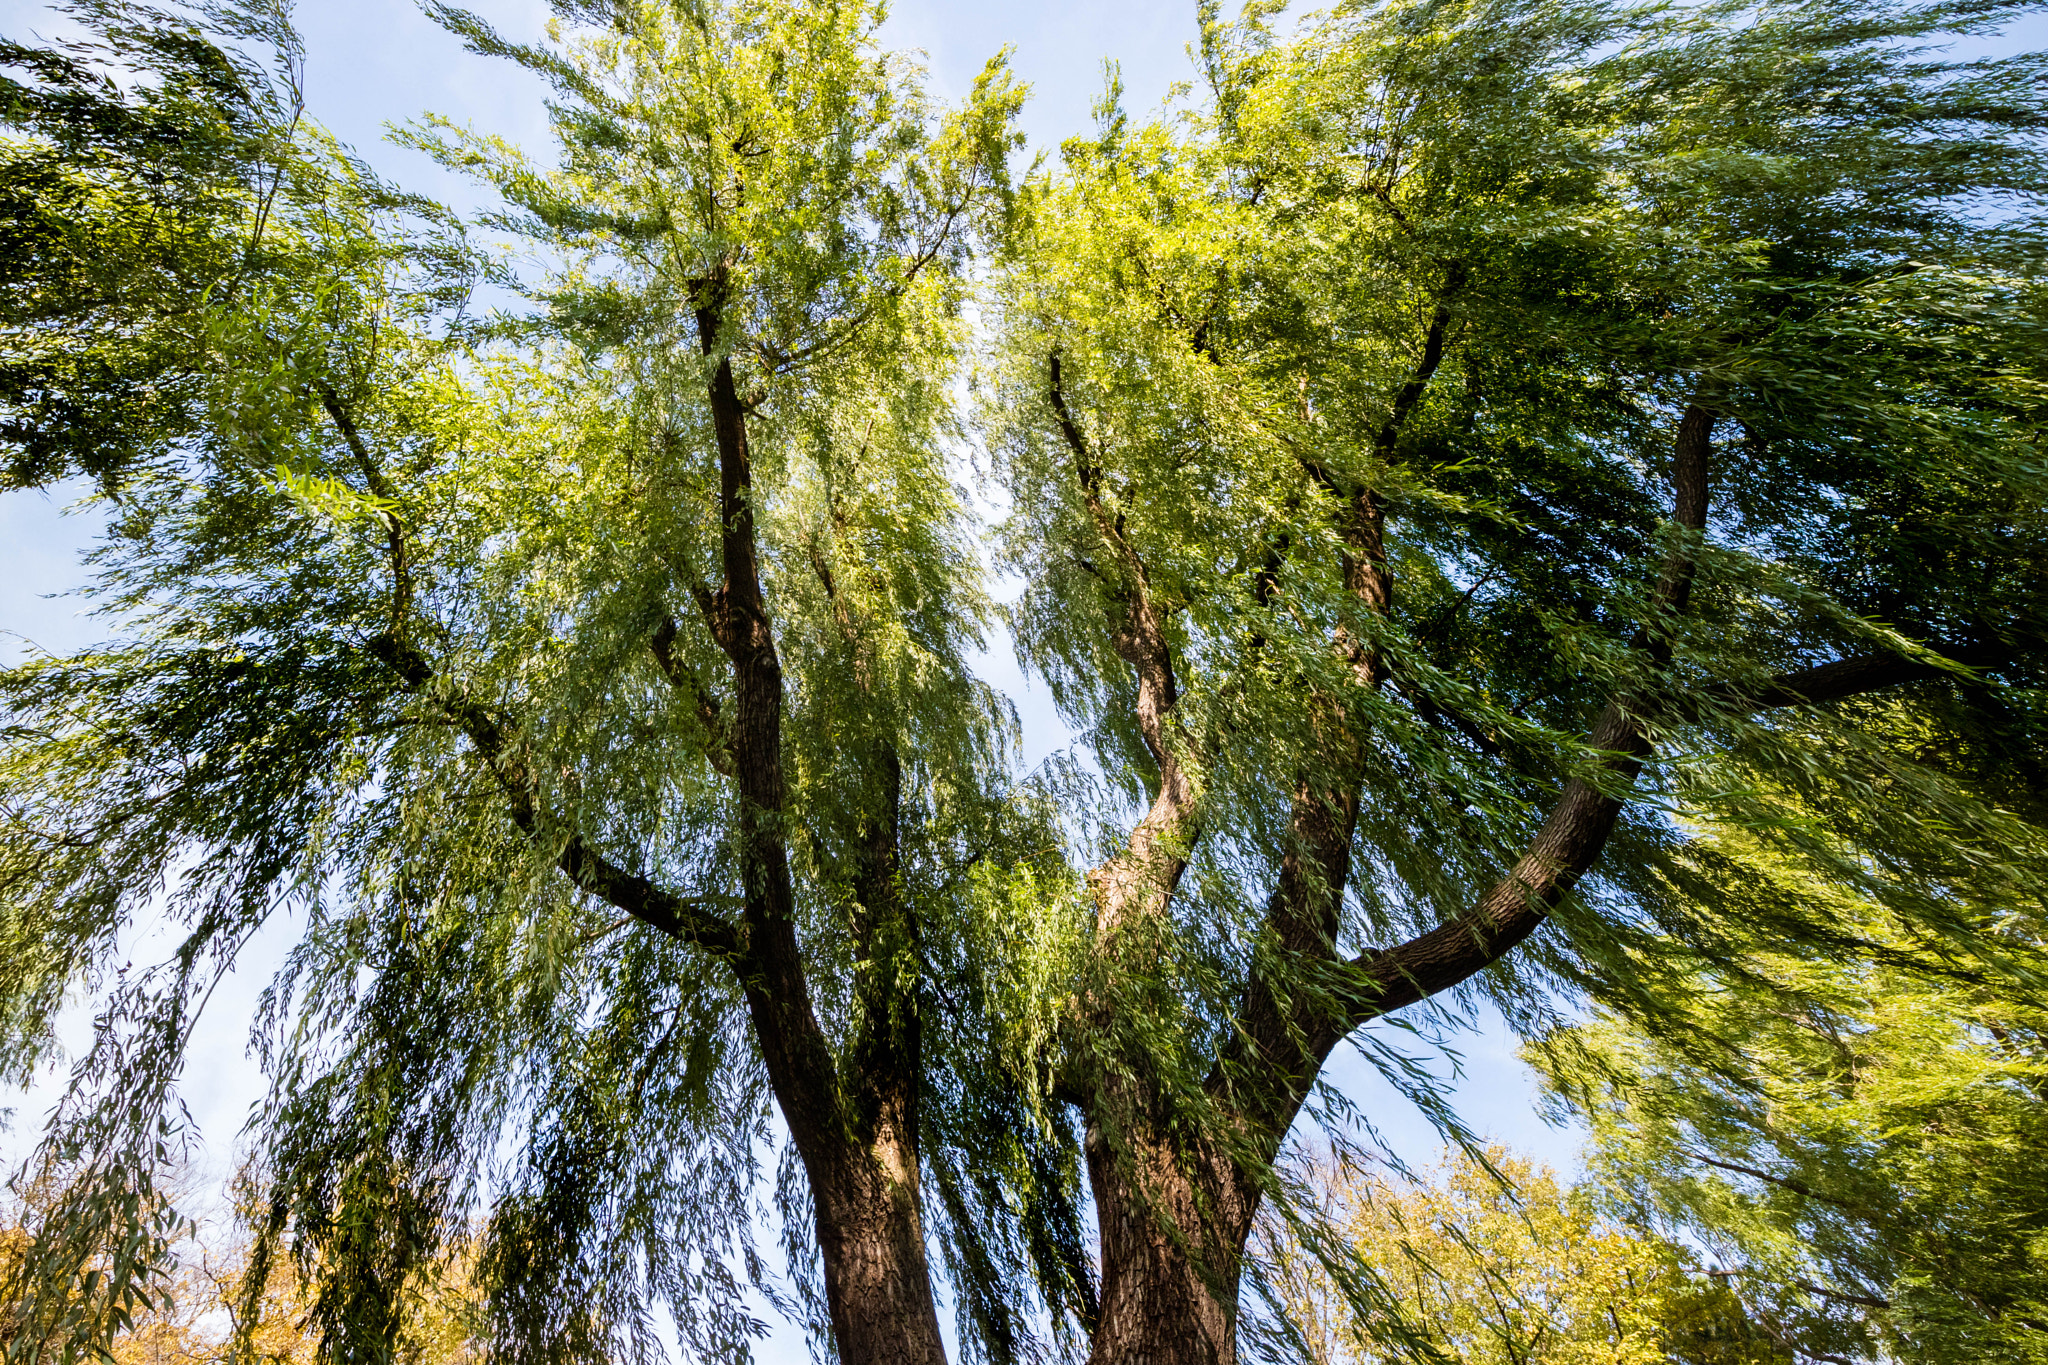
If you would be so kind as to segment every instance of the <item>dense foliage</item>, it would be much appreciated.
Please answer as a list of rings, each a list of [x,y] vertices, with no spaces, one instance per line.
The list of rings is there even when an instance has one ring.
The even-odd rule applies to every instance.
[[[1241,1250],[1326,1056],[1353,1035],[1400,1077],[1372,1020],[1466,981],[1532,1027],[1562,990],[1652,1019],[1683,1007],[1683,961],[1720,960],[1757,941],[1836,961],[1882,956],[1883,942],[1831,904],[1749,897],[1739,876],[1703,876],[1690,828],[1711,820],[1881,907],[1891,929],[1963,973],[2037,982],[2039,944],[2011,921],[2043,888],[2034,775],[2044,548],[2037,450],[2042,342],[2035,207],[2042,113],[2032,59],[1946,64],[1925,40],[1997,17],[1987,6],[1690,6],[1670,11],[1471,3],[1345,7],[1284,38],[1249,16],[1208,30],[1209,102],[1182,119],[1135,126],[1111,99],[1096,139],[1070,141],[1002,285],[1002,327],[986,390],[995,456],[1019,510],[1005,529],[1010,564],[1027,578],[1018,641],[1123,789],[1104,809],[1083,989],[1064,1085],[1085,1116],[1105,1251],[1105,1311],[1128,1324],[1105,1360],[1181,1320],[1185,1358],[1230,1352]]]
[[[1320,1074],[1347,1040],[1428,1105],[1406,1026],[1484,995],[1531,1032],[1582,1000],[1659,1048],[1701,1026],[1699,988],[1838,971],[1849,1018],[1897,971],[1939,1020],[2040,987],[2042,667],[2048,636],[2039,60],[1950,61],[1938,41],[1993,30],[2026,0],[1621,4],[1559,0],[1394,0],[1302,16],[1204,11],[1201,94],[1147,121],[1106,92],[1096,133],[1016,176],[1018,90],[999,58],[950,110],[877,41],[878,7],[817,0],[562,0],[546,41],[520,46],[447,4],[428,9],[473,49],[549,81],[554,159],[434,121],[404,136],[494,187],[524,264],[487,263],[443,213],[387,190],[302,116],[296,40],[272,0],[177,12],[88,0],[82,48],[9,46],[0,436],[16,486],[89,473],[114,514],[90,567],[113,641],[0,675],[0,1063],[27,1076],[80,982],[101,1012],[39,1160],[59,1190],[6,1286],[21,1357],[101,1342],[152,1293],[176,1241],[177,1079],[192,1015],[253,933],[288,922],[298,942],[255,1022],[271,1094],[254,1124],[252,1287],[290,1259],[327,1361],[388,1359],[419,1286],[472,1262],[493,1352],[509,1361],[651,1358],[668,1330],[702,1358],[742,1351],[765,1301],[853,1364],[943,1361],[935,1273],[969,1359],[1219,1362],[1286,1338],[1254,1229],[1273,1218],[1350,1302],[1387,1304],[1392,1265],[1326,1235],[1289,1170],[1297,1124],[1352,1119]],[[1888,1301],[1933,1252],[1908,1234],[1788,1209],[1729,1236],[1783,1279],[1790,1231],[1894,1257],[1824,1287]],[[1009,707],[969,666],[1000,622],[1086,743],[1066,761],[1019,774]],[[1007,509],[992,548],[1023,594],[999,613],[960,477],[972,458]],[[1679,1125],[1742,1072],[1723,1059],[1672,1079]],[[1590,1080],[1583,1101],[1647,1143],[1667,1120]],[[1790,1032],[1752,1062],[1765,1089],[1817,1074]],[[754,1243],[771,1151],[788,1277]],[[167,963],[123,968],[143,921],[177,926]],[[1842,1350],[1905,1341],[1922,1327],[1849,1324]],[[1716,1159],[1778,1172],[1728,1128]],[[482,278],[513,302],[480,316],[468,300]]]
[[[1591,1122],[1589,1161],[1610,1205],[1640,1226],[1670,1228],[1713,1249],[1759,1307],[1811,1358],[1876,1356],[1906,1362],[2048,1359],[2048,1208],[2039,1174],[2048,1162],[2048,1060],[2039,995],[1931,972],[1924,954],[1893,938],[1885,961],[1847,963],[1788,954],[1769,945],[1696,972],[1673,1019],[1650,1027],[1613,1017],[1555,1033],[1536,1051],[1558,1099]],[[1753,857],[1743,863],[1756,897],[1832,902],[1836,915],[1887,936],[1868,904]]]
[[[231,1218],[215,1218],[191,1228],[176,1247],[176,1267],[133,1314],[104,1338],[107,1365],[237,1365],[238,1360],[254,1360],[266,1365],[317,1365],[321,1339],[299,1280],[288,1264],[272,1263],[265,1285],[250,1285],[251,1245],[245,1230]],[[457,1264],[439,1281],[419,1284],[409,1298],[394,1358],[405,1365],[470,1365],[481,1357],[473,1332],[478,1304],[467,1265]],[[46,1184],[29,1188],[0,1221],[0,1276],[16,1275],[35,1241],[33,1225],[55,1191]],[[0,1315],[0,1338],[15,1348],[21,1326],[7,1313]],[[79,1344],[54,1333],[43,1342],[51,1358],[61,1358],[64,1346]],[[237,1332],[237,1318],[253,1302],[259,1313],[249,1332]],[[112,1258],[104,1258],[96,1269],[107,1268]]]

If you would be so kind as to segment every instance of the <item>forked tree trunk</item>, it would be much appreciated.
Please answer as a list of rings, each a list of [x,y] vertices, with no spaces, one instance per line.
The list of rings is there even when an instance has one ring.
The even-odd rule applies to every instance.
[[[1340,725],[1332,730],[1333,789],[1304,785],[1294,796],[1289,851],[1266,918],[1283,955],[1353,975],[1346,999],[1288,1001],[1286,989],[1255,971],[1239,1013],[1240,1029],[1209,1078],[1208,1088],[1251,1148],[1246,1165],[1196,1139],[1175,1136],[1170,1125],[1145,1125],[1141,1108],[1118,1106],[1141,1119],[1126,1124],[1121,1154],[1095,1139],[1089,1151],[1104,1256],[1102,1314],[1090,1365],[1235,1365],[1239,1273],[1260,1197],[1256,1171],[1275,1157],[1330,1050],[1356,1027],[1468,979],[1528,937],[1599,856],[1615,824],[1621,801],[1581,779],[1571,779],[1521,857],[1463,916],[1397,947],[1343,962],[1336,956],[1337,910],[1349,876],[1350,847],[1363,794],[1356,742]],[[1675,522],[1695,534],[1705,525],[1710,414],[1693,407],[1681,422],[1674,473]],[[1610,702],[1588,739],[1619,782],[1632,781],[1647,747],[1637,714],[1647,702]],[[1364,512],[1345,572],[1369,607],[1383,609],[1390,596],[1382,570],[1375,500],[1361,493],[1354,504]],[[1656,598],[1661,613],[1684,612],[1694,571],[1691,547],[1682,541],[1665,563]],[[1380,681],[1380,661],[1362,653],[1354,659],[1362,686]],[[1662,661],[1668,649],[1647,627],[1640,644]]]
[[[946,1355],[936,1312],[921,1216],[920,1168],[916,1137],[917,1075],[914,1056],[870,1057],[874,1065],[847,1078],[855,1096],[842,1097],[837,1079],[816,1064],[830,1062],[801,984],[788,983],[778,992],[773,976],[747,989],[772,1087],[803,1165],[812,1196],[831,1328],[842,1365],[945,1365]],[[788,1009],[792,996],[802,1009]]]

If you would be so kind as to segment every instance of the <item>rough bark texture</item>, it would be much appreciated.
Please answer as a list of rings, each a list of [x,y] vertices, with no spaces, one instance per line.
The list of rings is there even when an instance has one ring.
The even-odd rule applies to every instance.
[[[1102,1127],[1091,1121],[1086,1135],[1088,1168],[1098,1212],[1102,1271],[1100,1316],[1089,1359],[1093,1365],[1180,1365],[1184,1362],[1219,1365],[1236,1359],[1237,1264],[1256,1204],[1238,1188],[1232,1165],[1209,1150],[1195,1152],[1134,1125],[1123,1134],[1117,1151]]]

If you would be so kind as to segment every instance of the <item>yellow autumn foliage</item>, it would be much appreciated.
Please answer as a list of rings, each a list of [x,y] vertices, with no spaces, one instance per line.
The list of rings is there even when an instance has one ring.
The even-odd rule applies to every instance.
[[[233,1338],[251,1258],[247,1240],[231,1237],[196,1241],[184,1248],[178,1270],[156,1310],[144,1313],[111,1344],[111,1365],[230,1365],[249,1365],[250,1356],[234,1357]],[[400,1361],[405,1365],[469,1365],[482,1357],[470,1327],[471,1291],[466,1263],[459,1258],[440,1286],[410,1303]],[[319,1342],[308,1300],[288,1257],[274,1258],[261,1295],[259,1317],[247,1341],[258,1365],[316,1365]],[[0,1229],[0,1283],[30,1246],[30,1234],[17,1220]]]
[[[1262,1236],[1277,1296],[1312,1365],[1370,1365],[1417,1358],[1431,1348],[1464,1365],[1769,1365],[1790,1358],[1748,1319],[1725,1279],[1703,1272],[1689,1250],[1661,1238],[1613,1225],[1548,1169],[1496,1149],[1487,1156],[1502,1180],[1469,1158],[1457,1157],[1413,1181],[1330,1163],[1310,1172],[1310,1188],[1359,1265],[1370,1269],[1406,1324],[1407,1342],[1390,1315],[1362,1315],[1341,1291],[1325,1258],[1316,1257],[1276,1219],[1269,1219]]]

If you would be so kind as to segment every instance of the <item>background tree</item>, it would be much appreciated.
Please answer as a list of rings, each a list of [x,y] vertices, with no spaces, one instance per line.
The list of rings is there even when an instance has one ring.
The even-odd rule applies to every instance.
[[[1777,1365],[1792,1357],[1757,1326],[1724,1278],[1703,1274],[1694,1253],[1677,1243],[1601,1218],[1587,1190],[1563,1186],[1552,1172],[1493,1147],[1482,1161],[1455,1153],[1425,1179],[1380,1175],[1341,1161],[1319,1162],[1308,1172],[1309,1196],[1319,1215],[1313,1224],[1294,1227],[1269,1216],[1256,1234],[1274,1297],[1286,1316],[1271,1328],[1276,1347],[1314,1365],[1437,1358],[1475,1365],[1547,1365],[1559,1361],[1615,1365]],[[1382,1294],[1362,1300],[1326,1267],[1348,1255],[1375,1268]],[[1336,1238],[1337,1248],[1311,1253],[1303,1237]]]
[[[1283,42],[1259,18],[1208,28],[1209,100],[1177,123],[1133,127],[1110,95],[1098,137],[1070,142],[1004,286],[1003,335],[985,390],[999,472],[1013,500],[1007,560],[1030,583],[1014,619],[1022,648],[1094,749],[1107,781],[1058,1091],[1083,1121],[1104,1266],[1095,1360],[1231,1360],[1243,1253],[1287,1135],[1334,1047],[1366,1024],[1466,982],[1533,1027],[1560,986],[1653,1014],[1670,1003],[1672,944],[1707,954],[1766,931],[1802,953],[1847,958],[1871,942],[1820,904],[1791,917],[1686,875],[1687,819],[1723,820],[1872,900],[1969,971],[2038,971],[1994,910],[2039,896],[2041,828],[1918,750],[1913,719],[1939,710],[1972,734],[2031,735],[2042,628],[2035,193],[2041,111],[2030,59],[1949,64],[1923,45],[2019,9],[1949,4],[1682,8],[1423,3],[1344,7]]]
[[[1669,1228],[1714,1250],[1775,1331],[1805,1358],[1919,1361],[2038,1360],[2048,1351],[2043,1285],[2048,1285],[2048,1216],[2038,1179],[2048,1130],[2042,1102],[2048,1070],[2038,993],[2001,989],[1995,980],[1956,979],[1921,946],[1901,939],[1869,901],[1812,879],[1734,839],[1708,841],[1703,858],[1744,876],[1744,894],[1762,901],[1823,902],[1888,950],[1874,961],[1815,961],[1764,943],[1727,961],[1699,966],[1668,1020],[1631,1020],[1615,1014],[1556,1033],[1533,1052],[1560,1101],[1590,1122],[1589,1169],[1613,1207],[1640,1225]]]
[[[238,1360],[264,1365],[316,1365],[322,1345],[299,1280],[289,1265],[273,1262],[265,1285],[247,1283],[252,1246],[238,1221],[208,1219],[188,1227],[175,1246],[176,1268],[152,1288],[148,1299],[104,1343],[106,1365],[231,1365]],[[404,1365],[455,1365],[478,1358],[472,1332],[478,1318],[475,1288],[464,1273],[472,1267],[459,1261],[442,1281],[419,1286],[406,1305],[404,1330],[394,1359]],[[16,1199],[0,1231],[0,1277],[18,1274],[35,1241],[35,1227],[56,1190],[47,1182]],[[26,1355],[8,1318],[0,1318],[10,1352]],[[65,1340],[46,1341],[51,1358],[64,1358]],[[193,1195],[192,1170],[171,1178]],[[112,1257],[91,1268],[105,1272]],[[253,1308],[259,1316],[253,1321],[241,1320]]]

